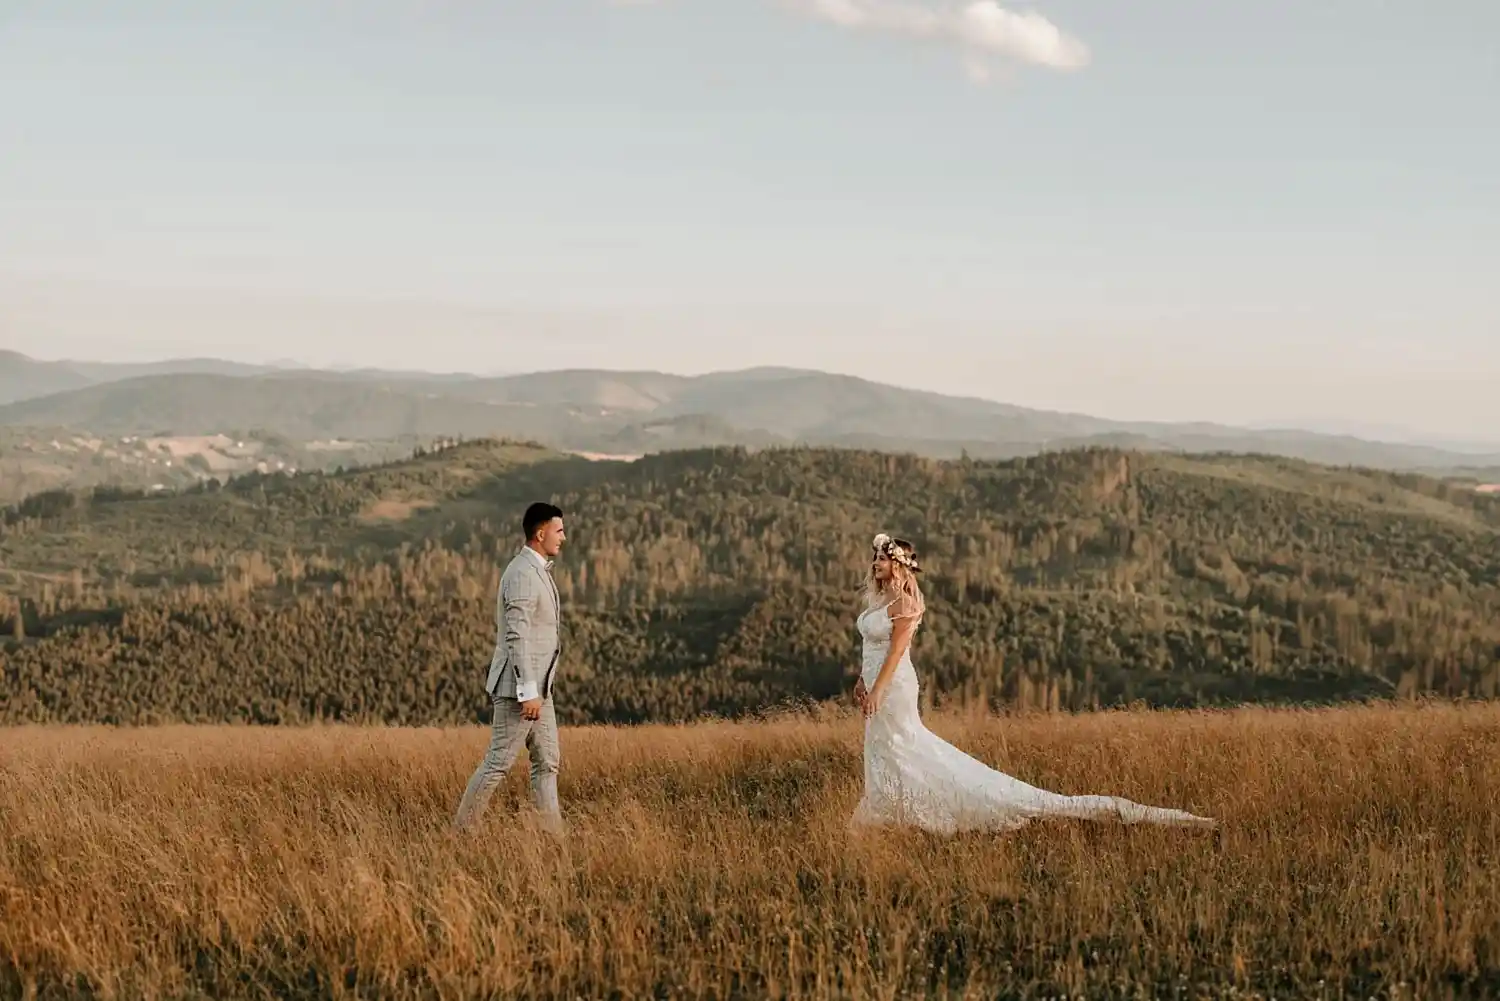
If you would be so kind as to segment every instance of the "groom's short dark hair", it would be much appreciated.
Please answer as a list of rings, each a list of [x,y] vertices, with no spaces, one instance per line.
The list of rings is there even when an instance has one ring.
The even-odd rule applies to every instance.
[[[532,504],[527,508],[523,517],[523,530],[525,539],[529,542],[534,536],[537,529],[555,518],[560,518],[563,513],[559,507],[546,502],[537,502]]]

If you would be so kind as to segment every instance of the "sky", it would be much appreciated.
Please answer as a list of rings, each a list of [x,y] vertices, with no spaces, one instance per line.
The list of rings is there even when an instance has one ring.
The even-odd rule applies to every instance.
[[[1500,433],[1500,128],[1500,4],[1485,0],[1421,4],[1366,0],[1048,0],[1035,7],[883,0],[147,0],[0,0],[0,346],[41,358],[143,360],[186,355],[490,373],[582,367],[700,372],[769,364],[816,368],[918,387],[1120,419],[1194,420],[1368,430],[1435,439],[1500,440]]]

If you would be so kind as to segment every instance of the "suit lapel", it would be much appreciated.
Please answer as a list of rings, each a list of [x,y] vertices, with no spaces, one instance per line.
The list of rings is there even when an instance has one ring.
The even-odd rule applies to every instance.
[[[542,576],[549,589],[554,601],[554,614],[556,618],[560,620],[560,601],[554,580],[551,574],[545,567],[538,565],[533,561],[537,573]]]

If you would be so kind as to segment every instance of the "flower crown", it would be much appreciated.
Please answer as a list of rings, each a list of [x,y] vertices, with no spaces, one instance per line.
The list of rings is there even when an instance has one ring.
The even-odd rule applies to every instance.
[[[908,544],[901,543],[884,533],[880,533],[875,536],[871,546],[877,555],[883,555],[907,568],[914,573],[921,573],[922,570]]]

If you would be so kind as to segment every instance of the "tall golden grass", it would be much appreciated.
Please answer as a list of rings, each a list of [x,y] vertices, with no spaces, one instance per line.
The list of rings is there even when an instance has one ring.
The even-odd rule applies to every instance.
[[[933,728],[1011,774],[1066,792],[1110,792],[1221,817],[1222,835],[1102,824],[1039,824],[1008,836],[848,833],[845,821],[860,793],[859,726],[852,718],[565,731],[562,791],[571,831],[560,845],[532,824],[520,767],[475,834],[453,834],[449,818],[487,737],[481,729],[32,728],[0,732],[0,992],[7,996],[143,998],[791,997],[1198,996],[1485,996],[1500,983],[1500,707],[1429,706],[1308,712],[1116,713],[1059,718],[935,718]]]

